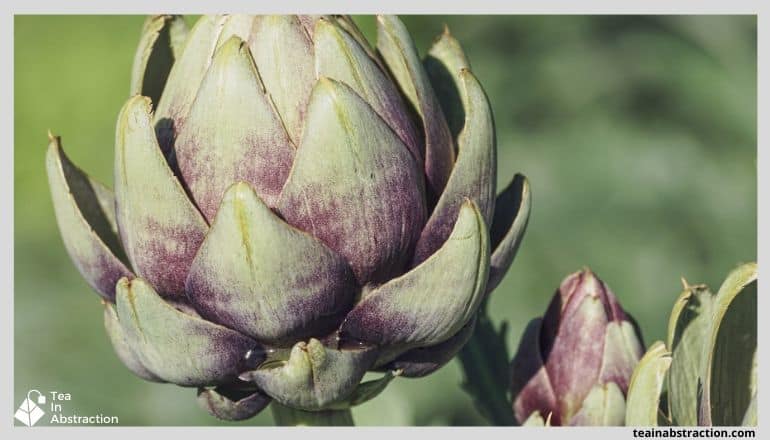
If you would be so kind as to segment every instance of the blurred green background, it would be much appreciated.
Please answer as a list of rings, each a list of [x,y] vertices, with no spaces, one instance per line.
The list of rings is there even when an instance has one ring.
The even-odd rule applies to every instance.
[[[473,68],[492,100],[498,132],[500,188],[519,170],[530,178],[533,194],[533,209],[528,230],[515,264],[491,300],[493,319],[510,321],[509,349],[512,353],[528,320],[542,313],[563,276],[588,265],[613,288],[625,308],[638,318],[647,344],[664,336],[668,313],[680,287],[680,277],[716,287],[736,263],[756,259],[756,91],[756,18],[747,16],[404,16],[422,54],[446,22],[467,51]],[[14,408],[31,388],[72,393],[71,407],[80,415],[118,415],[122,425],[222,425],[197,407],[194,389],[147,383],[133,376],[115,357],[103,330],[101,305],[67,257],[56,228],[44,168],[47,128],[61,136],[69,156],[94,177],[111,185],[114,129],[117,113],[127,97],[131,64],[144,17],[138,16],[16,16],[15,23],[14,79],[15,305]],[[461,388],[462,373],[457,360],[438,372],[421,380],[396,379],[380,397],[353,410],[359,425],[473,425],[486,423]],[[375,38],[373,17],[358,17],[368,37]],[[269,410],[245,424],[272,424]]]

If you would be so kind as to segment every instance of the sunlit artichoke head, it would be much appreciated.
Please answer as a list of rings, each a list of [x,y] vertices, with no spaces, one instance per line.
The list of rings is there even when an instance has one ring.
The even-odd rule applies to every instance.
[[[101,295],[105,305],[105,326],[118,355],[128,368],[144,379],[199,388],[199,402],[216,417],[235,420],[251,417],[272,400],[292,408],[311,410],[348,407],[374,396],[396,375],[411,377],[427,375],[449,361],[471,335],[480,302],[497,286],[513,260],[528,220],[530,195],[527,180],[518,174],[496,199],[496,143],[491,108],[457,41],[447,31],[437,39],[425,60],[419,58],[404,24],[395,17],[378,17],[376,51],[348,16],[203,16],[189,31],[181,17],[159,16],[147,20],[134,61],[130,96],[117,118],[113,191],[87,177],[64,156],[59,139],[52,136],[46,162],[56,214],[66,249],[88,283]],[[359,383],[366,371],[384,371],[379,382]]]

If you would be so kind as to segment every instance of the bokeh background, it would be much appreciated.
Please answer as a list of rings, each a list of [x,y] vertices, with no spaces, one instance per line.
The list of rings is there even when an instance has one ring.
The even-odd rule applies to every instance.
[[[542,313],[562,277],[587,265],[601,276],[640,323],[647,344],[664,336],[668,313],[680,287],[680,277],[717,287],[728,271],[740,262],[756,259],[756,133],[757,129],[756,18],[746,16],[403,16],[423,55],[446,23],[468,52],[473,69],[492,99],[498,132],[500,188],[518,171],[527,174],[532,185],[533,209],[528,230],[515,264],[490,301],[494,321],[509,320],[508,348],[512,353],[528,320]],[[223,425],[196,407],[195,390],[148,383],[133,376],[115,357],[102,328],[102,306],[67,257],[56,228],[44,168],[47,129],[61,136],[70,157],[94,177],[111,185],[114,131],[117,113],[127,97],[131,64],[144,16],[17,16],[15,20],[14,82],[15,308],[14,408],[30,388],[72,393],[71,411],[81,415],[117,415],[127,425]],[[396,379],[380,397],[353,410],[359,425],[473,425],[486,423],[460,387],[463,371],[455,360],[439,372],[420,380]],[[372,16],[355,18],[373,42],[376,33]],[[244,424],[272,424],[269,410]]]

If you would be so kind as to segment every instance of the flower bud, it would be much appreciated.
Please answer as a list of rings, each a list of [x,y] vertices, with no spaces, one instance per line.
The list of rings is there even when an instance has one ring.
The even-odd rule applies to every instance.
[[[545,417],[550,417],[552,425],[623,425],[624,419],[625,397],[632,372],[644,351],[638,329],[632,318],[625,313],[608,286],[587,268],[565,278],[552,300],[544,316],[531,322],[526,330],[512,364],[512,393],[514,397],[513,410],[518,421],[524,423],[535,410]]]

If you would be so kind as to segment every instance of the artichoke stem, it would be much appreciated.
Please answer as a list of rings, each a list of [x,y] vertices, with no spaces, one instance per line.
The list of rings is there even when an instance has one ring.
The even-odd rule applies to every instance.
[[[282,405],[274,401],[271,403],[272,413],[276,426],[355,426],[350,409],[338,410],[308,411],[299,410]]]

